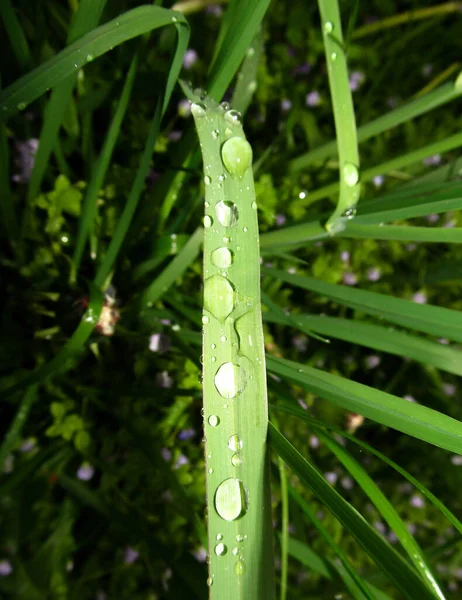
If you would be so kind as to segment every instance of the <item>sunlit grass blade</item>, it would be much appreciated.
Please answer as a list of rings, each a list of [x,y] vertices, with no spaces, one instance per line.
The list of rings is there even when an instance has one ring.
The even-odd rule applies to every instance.
[[[339,195],[336,208],[326,223],[326,229],[332,234],[343,229],[347,220],[354,215],[360,192],[359,158],[355,117],[351,90],[349,84],[348,70],[344,46],[340,13],[337,0],[318,0],[328,76],[334,116],[337,148],[339,157]]]
[[[394,240],[398,241],[409,242],[413,241],[417,242],[457,244],[462,243],[462,228],[428,227],[384,225],[362,225],[354,223],[349,225],[338,235],[341,237],[357,239]]]
[[[373,480],[347,450],[342,447],[329,436],[322,432],[318,432],[319,437],[325,444],[335,455],[368,496],[371,501],[377,508],[382,516],[396,535],[409,556],[415,567],[434,594],[437,598],[444,599],[444,594],[430,568],[422,551],[393,506],[382,491],[378,487]]]
[[[399,125],[417,117],[459,97],[462,93],[462,85],[456,85],[455,82],[450,82],[431,92],[424,96],[416,98],[366,124],[359,127],[357,133],[359,143],[385,132]],[[316,162],[322,161],[337,154],[337,146],[336,141],[332,141],[292,160],[289,164],[289,170],[293,173],[299,171]]]
[[[3,0],[0,3],[0,16],[17,61],[22,70],[25,70],[31,61],[31,52],[21,24],[16,14],[11,0]]]
[[[31,407],[35,400],[37,395],[37,390],[36,386],[30,386],[26,391],[13,419],[0,446],[0,469],[3,469],[5,458],[14,450],[20,439],[24,427],[29,415]]]
[[[209,97],[198,98],[186,90],[193,102],[191,107],[200,141],[204,167],[205,198],[204,243],[203,379],[206,468],[210,565],[210,599],[233,600],[237,597],[267,600],[273,598],[272,534],[268,457],[266,443],[268,413],[267,404],[265,361],[261,315],[258,234],[257,216],[252,168],[252,149],[245,137],[239,112],[219,106]]]
[[[0,117],[6,118],[25,107],[43,94],[46,90],[54,87],[70,75],[76,72],[86,64],[124,42],[155,29],[169,25],[173,25],[177,28],[180,38],[188,35],[188,25],[182,14],[154,6],[141,6],[131,10],[88,33],[37,68],[15,82],[0,94]],[[166,95],[168,98],[174,82],[171,82]]]
[[[333,403],[352,412],[360,414],[367,418],[452,452],[462,454],[462,422],[427,407],[409,402],[401,398],[354,381],[307,366],[297,362],[271,356],[267,358],[268,369],[272,372]]]
[[[260,62],[263,50],[263,33],[261,29],[255,36],[250,47],[248,49],[240,70],[237,76],[236,84],[231,101],[231,105],[237,110],[243,114],[245,114],[251,102],[257,86],[257,72]]]
[[[143,293],[140,302],[141,308],[146,308],[151,306],[167,292],[170,287],[184,272],[194,261],[199,254],[203,239],[203,230],[200,226],[190,238],[181,251],[160,274]]]
[[[270,422],[268,433],[271,446],[282,458],[288,465],[326,506],[358,542],[379,567],[388,577],[410,600],[414,600],[418,597],[424,599],[432,599],[436,597],[424,583],[414,570],[364,519],[349,503],[342,498],[319,473],[290,443]]]
[[[462,376],[462,351],[458,349],[387,327],[366,322],[327,316],[309,315],[290,315],[290,321],[270,311],[264,313],[264,322],[285,324],[290,327],[295,327],[308,335],[313,331],[326,337],[343,340],[355,344],[415,360],[421,363],[430,365],[447,372]]]
[[[389,458],[384,454],[357,437],[330,423],[321,422],[313,418],[303,409],[291,399],[284,398],[283,400],[279,399],[277,404],[270,404],[270,409],[284,412],[298,417],[307,422],[314,431],[322,431],[325,429],[344,437],[353,443],[359,446],[368,452],[376,456],[404,477],[424,495],[450,522],[462,535],[462,522],[425,486],[421,482],[395,462]]]
[[[294,275],[282,270],[262,267],[262,272],[270,276],[275,277],[292,285],[327,297],[334,301],[352,308],[384,319],[390,322],[436,336],[462,342],[462,316],[460,312],[442,307],[418,304],[411,301],[392,297],[384,294],[356,289],[349,287],[326,282],[302,275]]]

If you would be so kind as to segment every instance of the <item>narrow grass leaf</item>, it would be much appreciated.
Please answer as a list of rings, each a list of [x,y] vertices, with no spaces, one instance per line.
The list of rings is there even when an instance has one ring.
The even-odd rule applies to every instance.
[[[16,14],[11,0],[2,0],[0,3],[0,16],[17,61],[22,70],[25,70],[31,62],[31,52],[21,24]]]
[[[362,225],[354,223],[355,224],[348,224],[345,230],[341,231],[338,235],[345,238],[356,239],[393,240],[397,241],[408,242],[414,241],[417,242],[456,244],[462,243],[462,228],[428,227],[384,225]]]
[[[5,458],[14,450],[22,435],[22,432],[26,423],[32,406],[37,396],[37,386],[30,386],[25,392],[22,400],[12,421],[9,426],[7,431],[0,446],[0,469],[3,469]]]
[[[262,29],[260,28],[254,38],[251,45],[248,49],[240,70],[237,76],[236,84],[231,101],[231,105],[242,114],[245,114],[251,102],[257,87],[257,73],[264,47]]]
[[[341,407],[434,445],[458,454],[462,454],[462,423],[442,413],[424,406],[411,403],[401,398],[365,385],[289,360],[273,357],[267,357],[267,363],[270,371],[295,383],[319,396],[328,400]]]
[[[5,125],[0,120],[0,209],[1,223],[5,236],[8,240],[14,253],[21,252],[18,246],[19,234],[19,229],[13,195],[10,184],[9,155],[7,132]]]
[[[435,599],[434,595],[417,574],[399,554],[377,533],[353,507],[338,494],[322,476],[290,443],[270,422],[268,433],[271,446],[289,466],[324,504],[365,550],[371,558],[388,577],[410,600],[414,600],[418,597],[424,599]]]

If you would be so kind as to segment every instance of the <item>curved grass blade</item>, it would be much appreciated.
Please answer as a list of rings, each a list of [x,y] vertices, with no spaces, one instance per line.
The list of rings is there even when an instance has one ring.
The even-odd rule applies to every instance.
[[[19,65],[24,71],[31,62],[31,52],[25,35],[18,18],[14,10],[11,0],[3,0],[0,3],[0,16]]]
[[[390,459],[384,454],[360,439],[329,423],[319,421],[311,417],[299,406],[289,399],[284,398],[284,400],[279,401],[277,405],[271,403],[270,408],[273,410],[285,412],[293,415],[305,421],[316,431],[328,430],[338,434],[378,457],[378,458],[391,467],[404,477],[426,497],[451,523],[462,535],[462,522],[426,487],[417,479],[395,462]]]
[[[279,323],[294,327],[309,335],[314,331],[329,338],[339,339],[366,347],[413,359],[421,363],[431,365],[439,369],[462,376],[462,351],[448,346],[386,327],[365,322],[326,316],[304,315],[291,315],[285,318],[272,312],[264,312],[264,321],[272,323]]]
[[[462,454],[462,422],[427,407],[414,404],[385,392],[370,387],[296,362],[274,357],[266,357],[269,370],[281,377],[285,378],[327,400],[352,412],[360,414],[377,422],[422,440],[426,442],[458,454]]]
[[[348,224],[346,228],[338,234],[341,237],[357,239],[393,240],[398,241],[409,242],[413,241],[417,242],[457,244],[462,243],[462,228],[429,227],[385,225],[362,225],[354,223],[355,224]]]
[[[278,454],[324,504],[365,550],[378,566],[399,589],[410,599],[420,598],[428,600],[436,598],[435,596],[412,568],[408,564],[365,520],[341,495],[337,493],[322,476],[290,443],[273,425],[269,423],[268,435],[271,446]]]
[[[2,471],[5,459],[15,448],[22,434],[23,429],[29,415],[32,406],[37,396],[37,386],[30,386],[26,391],[16,413],[0,446],[0,469]]]
[[[141,6],[131,10],[88,33],[37,68],[15,82],[0,94],[0,118],[7,118],[19,110],[23,110],[26,106],[39,97],[48,89],[52,88],[88,63],[122,43],[128,40],[149,32],[154,29],[174,24],[178,31],[179,38],[187,38],[189,29],[187,22],[182,14],[154,6]],[[166,98],[170,97],[176,78],[170,77],[167,86]],[[181,56],[172,67],[172,72],[181,62]]]
[[[455,310],[429,305],[421,305],[411,301],[392,297],[384,294],[361,290],[326,282],[305,276],[290,274],[282,270],[262,267],[262,272],[280,280],[304,289],[320,294],[349,307],[403,326],[436,336],[462,342],[462,314]]]
[[[252,168],[252,150],[244,135],[239,112],[225,109],[207,97],[198,99],[188,91],[203,156],[206,197],[204,224],[204,269],[203,354],[204,419],[206,443],[207,483],[211,599],[232,600],[239,597],[266,600],[274,597],[272,557],[272,537],[268,459],[266,443],[267,427],[267,400],[260,298],[258,228]],[[237,553],[230,551],[235,545]]]
[[[325,226],[329,233],[334,234],[343,230],[348,219],[353,218],[360,193],[359,158],[355,119],[351,89],[350,88],[338,0],[318,0],[326,59],[330,91],[333,107],[339,163],[340,178],[338,203],[335,210],[328,220]]]
[[[393,506],[383,493],[356,460],[343,448],[328,435],[322,432],[318,432],[321,439],[325,444],[344,466],[364,491],[394,532],[412,561],[424,580],[437,598],[444,600],[445,596],[431,570],[422,551]]]

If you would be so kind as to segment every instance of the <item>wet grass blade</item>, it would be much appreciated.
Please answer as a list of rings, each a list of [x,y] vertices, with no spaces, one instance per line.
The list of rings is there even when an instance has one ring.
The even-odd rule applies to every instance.
[[[260,301],[258,226],[252,168],[252,150],[245,137],[239,113],[217,105],[211,98],[198,98],[186,90],[193,102],[192,109],[203,155],[205,191],[204,248],[203,373],[204,415],[210,566],[210,599],[233,600],[237,598],[270,599],[274,596],[272,553],[272,532],[268,458],[266,445],[267,413],[266,376]]]
[[[362,225],[354,223],[348,225],[345,230],[340,233],[339,237],[354,239],[396,240],[395,241],[409,242],[413,241],[417,242],[457,244],[462,243],[462,228],[427,227],[384,225]]]
[[[286,463],[327,507],[331,512],[359,543],[377,565],[388,577],[410,600],[414,600],[418,597],[423,599],[432,600],[436,597],[417,574],[399,554],[377,533],[353,507],[338,494],[322,476],[290,443],[270,422],[268,433],[271,446]]]
[[[462,422],[427,407],[411,403],[401,398],[354,381],[307,366],[297,362],[271,356],[267,358],[268,369],[277,375],[293,382],[321,397],[326,399],[341,407],[377,422],[454,453],[462,454]]]
[[[462,316],[459,311],[428,305],[423,305],[407,300],[391,297],[387,295],[358,289],[326,282],[302,275],[294,275],[281,270],[262,267],[262,272],[294,286],[320,294],[329,298],[334,301],[349,307],[378,317],[399,325],[458,342],[462,342]]]

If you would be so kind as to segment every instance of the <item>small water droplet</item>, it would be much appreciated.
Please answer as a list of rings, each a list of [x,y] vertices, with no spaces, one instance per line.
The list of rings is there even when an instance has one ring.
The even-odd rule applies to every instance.
[[[244,574],[246,570],[245,564],[240,560],[235,564],[235,566],[234,571],[236,575],[240,576]]]
[[[218,556],[222,556],[226,554],[227,550],[227,549],[226,545],[221,542],[217,544],[214,549],[216,555]]]
[[[231,459],[231,462],[234,467],[238,467],[238,466],[242,465],[242,459],[240,455],[236,453],[236,454],[233,455]]]
[[[238,207],[233,203],[229,201],[219,201],[215,207],[215,211],[219,222],[225,227],[231,227],[235,225],[238,221],[239,216]]]
[[[210,203],[207,201],[206,200],[204,204],[205,208],[209,208],[210,207]]]
[[[350,163],[346,163],[343,167],[343,175],[345,182],[348,187],[352,187],[358,183],[359,179],[359,171],[355,164]]]
[[[243,231],[245,234],[248,230],[248,228],[246,227],[245,228],[244,226]]]
[[[17,105],[17,109],[20,111],[23,111],[26,107],[27,106],[25,102],[21,102]]]
[[[208,471],[209,474],[213,474],[213,468],[209,468]]]
[[[254,55],[255,51],[256,50],[252,47],[249,47],[247,51],[247,55],[248,57],[252,57]]]
[[[223,535],[220,533],[219,532],[216,536],[216,540],[219,541],[221,541],[223,539]]]
[[[251,205],[252,209],[256,210],[257,209],[257,205],[256,201],[253,201]]]
[[[229,103],[227,102],[223,102],[220,104],[220,108],[224,111],[228,111],[231,108]]]
[[[216,140],[217,139],[219,134],[219,130],[217,128],[216,130],[212,130],[211,135],[214,140]]]
[[[92,62],[94,59],[93,55],[89,54],[87,54],[86,58],[86,62]]]
[[[206,215],[203,220],[204,226],[205,228],[209,228],[211,227],[213,223],[213,219],[208,215]]]
[[[236,537],[236,541],[239,543],[243,542],[245,538],[244,535],[240,534],[237,534]]]
[[[226,336],[222,335],[220,339],[221,342],[226,342],[227,340]]]
[[[247,377],[243,368],[231,362],[227,362],[220,366],[215,376],[214,381],[216,387],[221,396],[226,399],[231,399],[241,394],[244,390],[247,384]]]
[[[224,117],[228,124],[233,125],[238,125],[242,124],[242,117],[241,113],[235,110],[230,110],[225,113]]]
[[[235,557],[239,552],[239,551],[238,547],[234,547],[232,551],[232,553]]]
[[[324,26],[324,31],[327,35],[328,34],[332,33],[334,26],[332,22],[328,21],[327,21]]]
[[[207,580],[207,586],[210,587],[212,586],[213,582],[213,581],[212,577],[208,577]]]
[[[336,52],[332,52],[331,55],[331,60],[334,61],[337,59],[337,54]]]
[[[241,178],[250,166],[252,162],[252,149],[249,143],[243,138],[235,136],[227,140],[222,147],[221,154],[224,165],[231,175]]]
[[[205,185],[209,185],[211,183],[211,179],[207,174],[204,178],[204,183]]]
[[[202,322],[204,325],[208,324],[210,320],[208,316],[206,315],[205,314],[202,318]]]
[[[211,349],[214,350],[216,348],[216,344],[212,343],[211,345]]]
[[[229,244],[231,242],[231,238],[227,236],[224,236],[222,239],[223,243],[225,244]]]
[[[172,20],[173,23],[176,23],[178,21],[177,17],[173,16],[171,20]]]
[[[222,482],[216,490],[214,502],[216,511],[220,517],[227,521],[232,521],[237,519],[247,512],[247,508],[243,483],[238,478],[229,478]]]
[[[202,103],[192,103],[191,108],[191,112],[195,118],[201,118],[205,117],[206,113],[206,108],[204,104]]]
[[[242,449],[242,441],[238,435],[234,434],[228,438],[228,447],[231,451],[236,452]]]
[[[256,91],[257,87],[257,85],[256,81],[250,81],[247,87],[249,93],[252,94]]]
[[[233,253],[229,249],[225,247],[221,247],[213,251],[211,255],[211,261],[213,265],[219,268],[228,268],[233,262]]]
[[[219,425],[220,421],[220,419],[215,415],[210,415],[208,419],[208,422],[211,427],[215,427]]]

